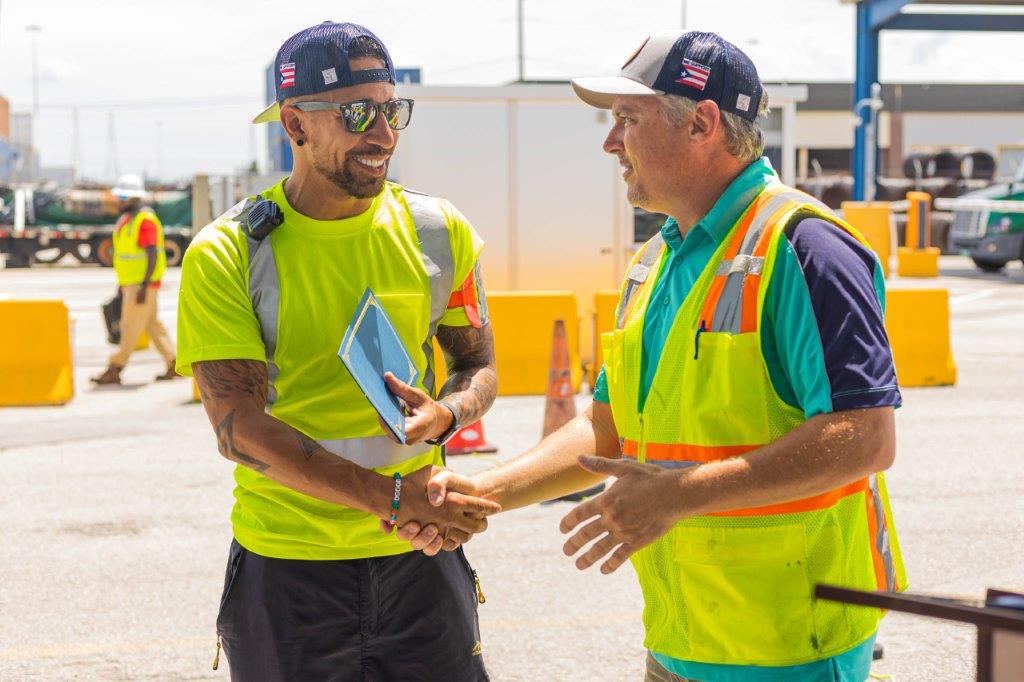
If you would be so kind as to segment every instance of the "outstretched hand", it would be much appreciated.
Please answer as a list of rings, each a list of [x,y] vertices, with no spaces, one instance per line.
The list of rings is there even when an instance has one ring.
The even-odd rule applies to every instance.
[[[405,428],[406,444],[411,445],[429,439],[436,438],[446,432],[451,425],[454,416],[448,408],[433,400],[427,393],[400,380],[390,372],[385,372],[384,377],[385,383],[390,391],[407,405],[407,415],[405,419]],[[398,442],[392,432],[381,420],[382,427],[386,435],[394,441]]]
[[[464,485],[470,479],[435,466],[426,466],[404,477],[398,523],[398,538],[411,542],[413,548],[432,556],[442,550],[450,551],[465,543],[475,534],[484,531],[487,527],[486,517],[501,510],[500,504],[477,496],[475,485]],[[388,533],[392,529],[382,520],[382,526]]]
[[[471,539],[473,533],[466,533],[458,529],[454,529],[446,534],[442,534],[437,525],[419,519],[400,524],[397,535],[401,539],[409,541],[414,549],[420,550],[429,555],[433,555],[442,550],[450,552]],[[430,504],[436,507],[448,504],[451,500],[464,498],[476,500],[480,499],[481,492],[473,479],[446,469],[436,468],[426,486],[426,496]],[[496,511],[500,511],[500,506],[488,500],[482,500],[498,507]],[[485,529],[487,520],[481,518]]]
[[[682,515],[678,482],[678,472],[626,459],[613,459],[591,456],[581,456],[578,461],[581,467],[590,472],[614,476],[618,479],[604,492],[577,506],[561,520],[560,529],[563,534],[577,530],[562,547],[566,556],[572,556],[593,540],[598,540],[574,562],[579,570],[585,570],[609,554],[600,569],[603,574],[610,574],[623,564],[631,555],[667,533]]]

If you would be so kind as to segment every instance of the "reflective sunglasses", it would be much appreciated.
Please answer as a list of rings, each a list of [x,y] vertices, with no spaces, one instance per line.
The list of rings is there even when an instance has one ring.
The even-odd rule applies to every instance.
[[[291,105],[303,111],[319,111],[330,110],[340,112],[346,130],[352,133],[364,133],[372,127],[377,118],[378,113],[382,114],[389,127],[394,130],[403,130],[410,122],[414,100],[401,98],[395,98],[382,103],[377,103],[369,99],[355,101],[341,104],[332,102],[301,102]]]

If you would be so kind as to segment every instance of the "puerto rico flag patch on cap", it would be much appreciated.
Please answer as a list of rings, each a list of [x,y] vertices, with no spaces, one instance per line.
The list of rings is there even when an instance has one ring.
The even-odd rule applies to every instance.
[[[291,87],[295,86],[295,63],[285,63],[280,65],[280,75],[281,79],[280,88]]]
[[[710,68],[706,66],[688,59],[683,59],[680,76],[675,82],[681,84],[690,86],[702,91],[704,90],[710,75]]]

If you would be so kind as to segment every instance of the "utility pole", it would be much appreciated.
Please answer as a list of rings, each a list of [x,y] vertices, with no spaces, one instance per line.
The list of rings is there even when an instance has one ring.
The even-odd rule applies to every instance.
[[[33,117],[38,118],[38,102],[39,98],[38,91],[38,48],[37,43],[38,35],[41,31],[42,27],[36,24],[32,24],[25,27],[25,30],[31,34],[32,69],[33,87]]]
[[[524,78],[524,0],[517,0],[517,81],[522,82]]]
[[[114,180],[119,176],[119,164],[117,156],[115,130],[115,120],[113,112],[108,112],[108,137],[106,154],[105,173],[106,178]]]
[[[159,183],[162,173],[162,141],[161,137],[162,127],[162,121],[158,119],[155,123],[156,151],[156,161],[155,178]]]
[[[79,111],[77,107],[72,107],[72,129],[71,152],[72,180],[77,181],[81,176],[80,172],[81,162],[79,116]]]

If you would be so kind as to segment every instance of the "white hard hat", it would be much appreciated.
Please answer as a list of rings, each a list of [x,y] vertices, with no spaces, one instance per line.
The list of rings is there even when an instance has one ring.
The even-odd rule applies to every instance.
[[[142,197],[146,196],[145,186],[141,177],[134,174],[126,174],[119,177],[111,191],[115,196],[132,198],[133,197]]]

